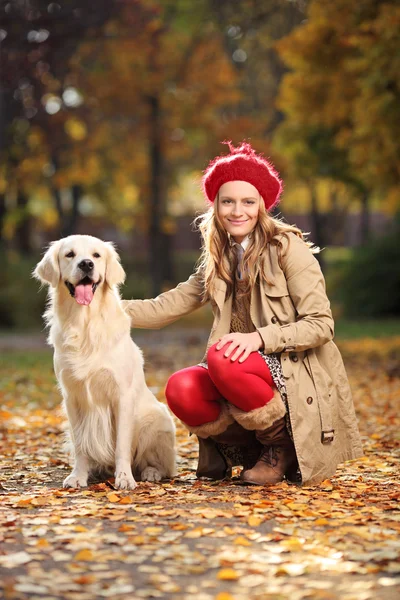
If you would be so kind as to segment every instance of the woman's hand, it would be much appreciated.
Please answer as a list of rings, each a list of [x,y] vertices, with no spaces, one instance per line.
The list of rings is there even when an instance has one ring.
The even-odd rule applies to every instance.
[[[240,356],[239,362],[241,363],[245,361],[251,353],[258,350],[263,347],[263,341],[259,333],[256,330],[255,332],[246,334],[242,333],[231,333],[223,336],[219,341],[215,350],[219,350],[229,344],[224,353],[225,358],[231,356],[231,361],[235,361]]]

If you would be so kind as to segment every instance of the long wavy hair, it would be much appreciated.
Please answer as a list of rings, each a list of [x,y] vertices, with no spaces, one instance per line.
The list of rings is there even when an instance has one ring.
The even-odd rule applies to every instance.
[[[204,285],[203,302],[213,298],[215,294],[216,279],[219,278],[226,282],[228,295],[232,293],[234,284],[234,271],[233,266],[236,261],[236,254],[230,242],[229,235],[223,226],[218,212],[219,198],[218,194],[213,205],[204,213],[195,218],[194,223],[201,233],[202,241],[202,252],[196,267],[202,274]],[[270,285],[275,284],[261,268],[260,255],[269,243],[277,246],[278,262],[282,269],[283,243],[275,237],[280,234],[286,237],[290,244],[289,231],[303,239],[305,234],[298,228],[287,224],[280,220],[269,215],[265,208],[264,203],[261,199],[257,223],[250,236],[250,242],[243,256],[243,272],[246,276],[243,294],[250,293],[255,284],[258,277],[265,281]],[[314,254],[320,250],[305,240]]]

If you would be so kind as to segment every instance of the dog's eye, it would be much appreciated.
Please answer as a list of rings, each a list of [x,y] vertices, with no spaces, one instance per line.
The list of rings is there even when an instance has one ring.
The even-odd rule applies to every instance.
[[[94,258],[100,258],[100,254],[97,252],[96,251],[93,255]]]
[[[71,258],[75,257],[75,253],[72,251],[71,251],[65,255],[67,256],[65,257]]]

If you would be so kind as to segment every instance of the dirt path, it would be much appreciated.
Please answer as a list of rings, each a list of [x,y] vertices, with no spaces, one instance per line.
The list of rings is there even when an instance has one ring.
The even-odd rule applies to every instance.
[[[36,350],[28,352],[29,364],[9,350],[0,371],[0,597],[8,599],[68,599],[72,600],[158,598],[206,600],[291,599],[395,600],[400,593],[400,499],[398,441],[400,380],[386,375],[378,360],[361,359],[348,366],[366,452],[364,459],[342,466],[335,477],[316,488],[300,488],[283,483],[268,489],[240,486],[236,476],[228,482],[197,481],[194,475],[197,451],[195,438],[178,425],[178,475],[175,480],[158,484],[142,483],[132,492],[115,492],[111,480],[96,483],[81,491],[62,490],[61,484],[69,469],[62,447],[62,419],[57,410],[59,399],[51,369],[51,357]],[[163,388],[170,371],[198,361],[204,347],[202,335],[190,332],[186,348],[173,337],[145,341],[147,381],[161,401]]]

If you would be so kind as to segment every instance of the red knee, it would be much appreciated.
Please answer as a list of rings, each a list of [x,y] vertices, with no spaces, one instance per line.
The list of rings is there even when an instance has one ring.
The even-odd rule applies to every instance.
[[[214,420],[218,417],[220,410],[220,406],[216,400],[221,397],[210,379],[206,370],[200,367],[195,367],[182,370],[175,373],[168,380],[165,392],[167,402],[170,409],[180,420],[190,426],[197,426]]]
[[[196,392],[196,387],[191,377],[185,373],[177,372],[170,376],[166,385],[165,394],[168,405],[172,412],[180,419],[186,422],[185,417],[193,411],[193,402]]]
[[[211,377],[217,374],[223,376],[234,369],[235,369],[235,363],[231,361],[231,357],[225,357],[224,354],[228,346],[228,344],[219,350],[216,351],[217,343],[209,348],[207,355],[207,361],[208,367]]]

